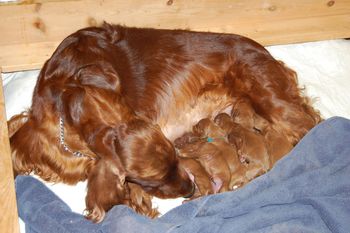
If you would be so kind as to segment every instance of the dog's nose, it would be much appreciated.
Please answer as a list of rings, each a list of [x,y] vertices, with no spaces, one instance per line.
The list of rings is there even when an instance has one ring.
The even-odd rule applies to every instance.
[[[192,186],[191,192],[185,196],[183,197],[186,198],[190,198],[194,195],[196,187],[195,183],[193,182],[191,182]]]

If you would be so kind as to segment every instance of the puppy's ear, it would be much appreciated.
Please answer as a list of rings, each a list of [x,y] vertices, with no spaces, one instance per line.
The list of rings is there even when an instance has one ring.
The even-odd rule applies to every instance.
[[[206,134],[205,130],[202,125],[198,124],[194,125],[192,129],[193,133],[199,136],[204,136]]]

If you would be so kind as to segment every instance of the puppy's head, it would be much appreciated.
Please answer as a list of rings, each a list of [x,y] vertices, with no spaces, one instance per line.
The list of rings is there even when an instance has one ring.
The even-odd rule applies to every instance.
[[[174,147],[168,139],[162,134],[160,127],[139,119],[134,119],[125,124],[119,126],[118,131],[118,141],[116,150],[125,167],[126,175],[127,180],[141,185],[144,190],[150,194],[162,198],[172,198],[191,195],[194,190],[194,185],[189,176],[178,164],[178,160],[176,156]]]
[[[268,121],[258,114],[257,114],[250,101],[248,98],[242,98],[237,101],[237,102],[233,108],[231,114],[234,122],[235,122],[243,126],[244,128],[257,131],[258,132],[264,133],[266,129],[269,125]]]
[[[193,126],[193,132],[198,135],[202,137],[225,137],[226,135],[226,133],[217,125],[211,120],[208,118],[203,118],[205,119],[201,119],[197,124]]]
[[[249,130],[243,127],[238,127],[228,135],[229,142],[235,145],[237,149],[237,152],[241,162],[247,166],[247,171],[246,175],[249,180],[253,179],[255,177],[264,173],[269,169],[270,165],[269,157],[266,145],[263,136],[259,134]]]
[[[193,126],[193,132],[199,136],[207,136],[207,129],[210,125],[211,124],[211,120],[208,118],[203,118],[205,119],[201,119],[197,124]]]
[[[175,138],[174,144],[176,148],[181,149],[185,147],[188,144],[194,143],[200,140],[200,137],[199,137],[195,134],[191,132],[187,132],[180,137],[176,139]]]
[[[225,132],[226,132],[226,134],[230,133],[230,132],[232,128],[233,121],[230,115],[229,115],[225,113],[220,113],[214,118],[214,122]]]

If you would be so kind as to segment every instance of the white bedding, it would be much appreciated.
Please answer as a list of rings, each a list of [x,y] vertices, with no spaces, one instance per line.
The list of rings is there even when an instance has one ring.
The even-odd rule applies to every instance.
[[[332,116],[342,116],[350,119],[350,40],[333,40],[327,41],[287,45],[273,46],[267,48],[272,54],[276,58],[284,62],[298,73],[299,83],[301,87],[305,86],[307,95],[315,99],[314,106],[320,110],[321,114],[324,118],[328,118]],[[24,110],[30,106],[32,94],[39,71],[31,71],[3,74],[3,80],[6,109],[6,114],[8,119],[15,114]],[[74,212],[82,213],[85,207],[85,182],[82,182],[75,186],[70,186],[62,184],[48,184],[48,187],[52,190],[70,206]],[[164,213],[176,206],[182,203],[182,198],[174,200],[154,200],[155,205],[159,207],[159,212]],[[24,223],[20,223],[21,232],[24,232]]]

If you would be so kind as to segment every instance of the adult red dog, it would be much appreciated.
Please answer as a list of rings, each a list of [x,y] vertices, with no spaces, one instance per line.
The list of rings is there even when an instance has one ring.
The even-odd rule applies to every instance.
[[[18,130],[10,137],[15,173],[20,174],[34,172],[47,181],[60,181],[72,184],[88,178],[88,189],[86,201],[89,218],[95,221],[102,220],[106,211],[116,204],[127,203],[129,192],[126,182],[138,183],[147,193],[163,198],[191,195],[194,189],[193,184],[188,175],[178,163],[172,140],[189,130],[200,119],[213,116],[232,107],[237,97],[249,98],[256,113],[271,123],[274,129],[282,133],[294,144],[311,128],[320,121],[319,115],[308,103],[308,99],[302,96],[298,87],[295,73],[273,58],[262,46],[251,40],[241,36],[229,34],[201,33],[182,30],[165,30],[121,27],[104,24],[103,26],[83,29],[69,36],[62,42],[42,69],[34,92],[32,105],[29,111],[18,116],[8,123]]]

